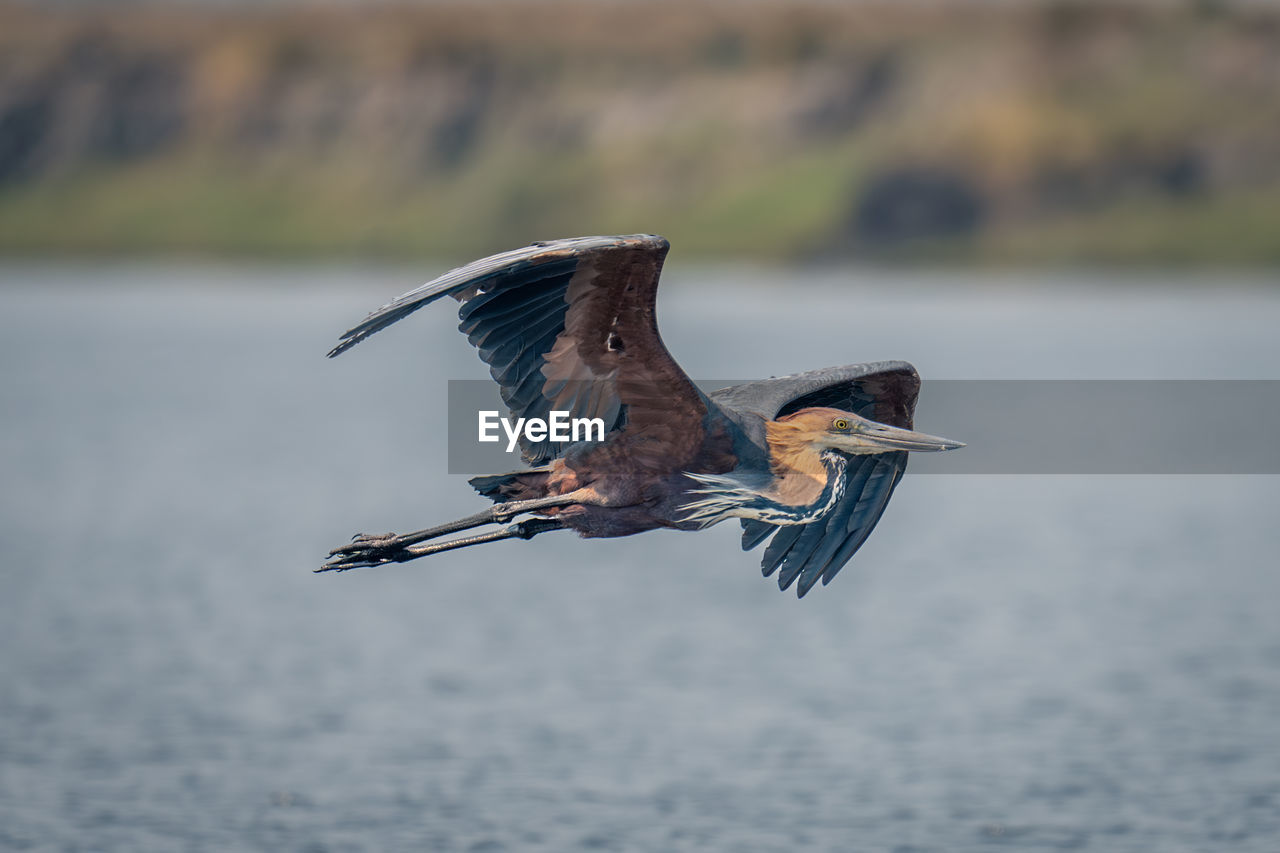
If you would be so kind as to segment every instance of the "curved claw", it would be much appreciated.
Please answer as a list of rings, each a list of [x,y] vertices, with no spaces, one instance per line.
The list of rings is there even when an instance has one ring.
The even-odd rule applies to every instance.
[[[392,550],[398,547],[397,542],[399,538],[393,533],[370,535],[359,533],[353,536],[350,544],[339,546],[329,552],[330,557],[342,554],[354,554],[371,550]]]
[[[368,557],[350,556],[324,563],[320,568],[313,570],[315,574],[332,571],[339,572],[360,568],[373,567],[391,562],[396,562],[393,558],[387,557],[370,558]]]
[[[384,534],[370,534],[358,533],[353,535],[350,541],[354,543],[365,540],[369,541],[390,539],[395,537],[394,533],[389,532]]]
[[[343,571],[359,568],[372,567],[395,562],[402,562],[413,558],[411,554],[403,549],[395,548],[371,548],[352,553],[345,553],[330,561],[325,563],[314,572]]]
[[[356,534],[350,544],[340,546],[331,550],[328,555],[332,559],[322,565],[316,572],[339,571],[376,566],[392,562],[401,562],[411,557],[405,550],[404,537],[400,537],[393,533],[375,535]]]

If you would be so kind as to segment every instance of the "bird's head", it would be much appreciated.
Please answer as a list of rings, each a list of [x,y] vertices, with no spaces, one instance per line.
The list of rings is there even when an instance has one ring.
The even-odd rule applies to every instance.
[[[778,428],[770,430],[771,438],[795,445],[807,444],[811,448],[836,451],[852,455],[859,455],[901,451],[931,452],[949,450],[965,446],[960,442],[884,424],[864,418],[850,412],[824,407],[802,409],[772,422]]]

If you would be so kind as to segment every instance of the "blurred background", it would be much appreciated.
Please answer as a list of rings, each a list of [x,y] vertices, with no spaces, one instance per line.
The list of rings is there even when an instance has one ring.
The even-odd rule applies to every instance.
[[[1127,2],[531,2],[487,3],[0,3],[0,248],[12,252],[182,252],[278,255],[469,257],[545,235],[640,232],[658,225],[684,253],[782,259],[848,257],[980,263],[1270,264],[1280,259],[1274,222],[1280,210],[1280,11],[1272,4],[1218,0]]]
[[[482,501],[447,467],[446,383],[487,377],[447,306],[433,306],[333,362],[322,356],[367,311],[458,263],[535,240],[583,234],[657,232],[673,241],[658,305],[664,341],[692,376],[750,379],[857,361],[906,358],[926,377],[916,425],[949,436],[931,379],[1277,379],[1280,362],[1280,8],[1265,2],[783,2],[513,1],[488,3],[7,2],[0,18],[0,850],[570,851],[1258,851],[1280,850],[1280,584],[1275,568],[1280,478],[1265,476],[1011,476],[907,473],[875,534],[834,582],[799,601],[758,576],[758,554],[741,554],[737,526],[591,542],[560,534],[463,550],[415,565],[317,578],[310,570],[354,531],[412,530],[478,509]],[[1054,435],[1082,456],[1116,412],[1062,408]],[[1237,446],[1240,413],[1186,400],[1201,443]],[[974,425],[955,437],[979,449],[990,434]]]

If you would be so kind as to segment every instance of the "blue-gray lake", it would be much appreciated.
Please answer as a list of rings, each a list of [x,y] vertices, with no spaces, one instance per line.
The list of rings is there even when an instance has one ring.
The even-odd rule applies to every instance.
[[[311,574],[328,549],[356,531],[412,530],[482,508],[462,477],[445,475],[445,382],[487,375],[444,304],[423,311],[336,361],[322,357],[340,331],[438,269],[7,263],[0,279],[0,848],[21,850],[438,850],[1199,851],[1280,849],[1280,478],[1263,476],[907,476],[874,535],[835,582],[799,601],[759,576],[758,555],[739,551],[737,527],[586,542],[561,533],[474,548],[403,566],[333,576]],[[756,377],[858,361],[907,358],[927,379],[1280,379],[1280,291],[1274,281],[1101,274],[1049,277],[697,268],[672,259],[658,310],[667,345],[694,376]],[[1231,442],[1230,413],[1187,412],[1206,421],[1204,442]],[[1100,427],[1092,412],[1073,412],[1084,447]],[[928,432],[926,382],[918,426]]]

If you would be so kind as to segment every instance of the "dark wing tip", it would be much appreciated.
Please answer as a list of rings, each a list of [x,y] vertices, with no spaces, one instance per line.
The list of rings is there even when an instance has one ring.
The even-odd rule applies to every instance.
[[[637,239],[654,249],[664,253],[668,251],[670,247],[670,242],[665,238],[659,235],[653,234],[642,234],[638,235],[633,235],[633,239]]]
[[[333,358],[345,352],[364,339],[360,336],[353,336],[344,340],[329,351],[326,355],[327,358]]]
[[[587,248],[637,249],[654,254],[663,259],[670,249],[670,243],[666,238],[655,234],[632,234],[609,237],[591,237],[549,242],[543,245],[553,248],[571,247],[575,244],[587,244]]]
[[[616,248],[628,246],[666,252],[670,247],[669,241],[661,235],[638,233],[636,234],[604,236],[588,236],[535,241],[529,244],[529,248],[546,249],[561,251],[567,250],[576,251]]]

